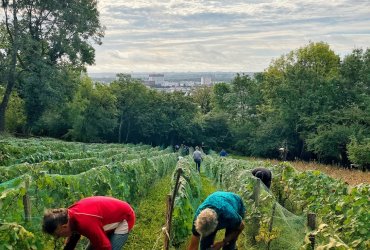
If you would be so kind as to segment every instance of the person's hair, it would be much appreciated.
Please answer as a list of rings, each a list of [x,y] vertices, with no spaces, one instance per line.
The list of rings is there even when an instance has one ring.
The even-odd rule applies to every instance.
[[[55,231],[59,225],[63,225],[67,223],[68,221],[68,210],[65,208],[58,208],[56,209],[49,209],[44,212],[43,222],[42,227],[43,232],[47,233],[52,235]]]
[[[271,185],[271,180],[266,172],[262,171],[258,171],[255,173],[255,177],[259,178],[269,189]]]
[[[203,237],[205,237],[209,235],[213,232],[214,232],[217,227],[218,223],[217,213],[212,209],[208,208],[207,208],[203,210],[202,210],[195,220],[194,225],[197,232]]]

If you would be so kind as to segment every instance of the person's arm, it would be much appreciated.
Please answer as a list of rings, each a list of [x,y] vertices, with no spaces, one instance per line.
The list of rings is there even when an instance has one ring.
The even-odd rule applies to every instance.
[[[193,235],[192,235],[190,244],[188,250],[198,250],[199,246],[200,237]]]
[[[71,250],[75,249],[76,246],[81,236],[80,234],[76,233],[72,233],[72,234],[67,240],[67,242],[64,247],[63,250]]]
[[[216,250],[220,249],[225,246],[229,244],[230,241],[237,240],[238,237],[243,230],[245,226],[244,223],[243,219],[242,221],[238,228],[233,231],[224,237],[223,241],[220,241],[216,242],[211,246],[212,248],[212,250]]]

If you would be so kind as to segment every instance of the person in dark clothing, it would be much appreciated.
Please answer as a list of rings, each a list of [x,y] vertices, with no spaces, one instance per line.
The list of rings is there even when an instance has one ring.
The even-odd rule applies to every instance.
[[[272,179],[272,174],[270,170],[265,168],[256,168],[252,170],[252,175],[258,178],[264,183],[267,188],[270,188]]]
[[[223,149],[221,150],[219,155],[222,157],[226,157],[228,155],[226,151]]]

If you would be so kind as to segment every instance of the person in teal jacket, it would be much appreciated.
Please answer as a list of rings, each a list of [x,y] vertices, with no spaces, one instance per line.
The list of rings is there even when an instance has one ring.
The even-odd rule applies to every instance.
[[[236,246],[236,242],[240,234],[244,228],[244,223],[245,207],[243,201],[237,194],[230,192],[217,191],[208,196],[204,202],[198,207],[193,220],[192,236],[190,245],[188,250],[198,250],[200,245],[200,250],[205,250],[209,249],[216,250],[220,249],[229,250],[234,250]],[[222,241],[214,242],[217,231],[222,229],[226,229],[224,238]]]

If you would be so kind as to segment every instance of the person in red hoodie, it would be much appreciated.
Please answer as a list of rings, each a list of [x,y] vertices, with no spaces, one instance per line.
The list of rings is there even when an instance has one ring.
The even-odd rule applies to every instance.
[[[68,208],[49,209],[44,214],[42,227],[44,232],[57,237],[68,237],[64,249],[65,250],[75,249],[77,243],[82,235],[89,239],[90,243],[87,249],[100,250],[121,250],[127,240],[130,231],[133,227],[135,223],[135,213],[131,206],[125,202],[111,197],[99,196],[94,196],[82,199]]]

